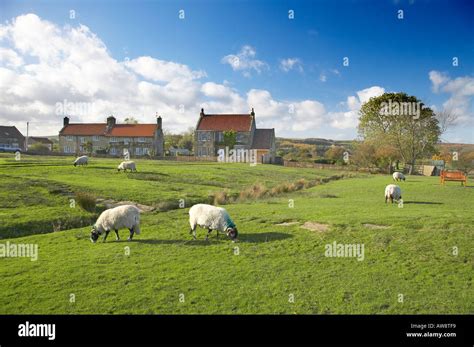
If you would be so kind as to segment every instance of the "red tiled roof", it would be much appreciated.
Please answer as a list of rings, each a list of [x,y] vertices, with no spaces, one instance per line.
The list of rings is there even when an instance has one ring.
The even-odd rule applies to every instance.
[[[252,116],[249,114],[221,114],[211,115],[205,114],[200,120],[197,127],[197,130],[225,131],[227,130],[242,131],[250,131],[251,126],[252,122]]]
[[[106,128],[106,123],[83,123],[79,124],[68,124],[61,130],[60,135],[78,135],[87,136],[100,135],[104,135]]]
[[[106,136],[123,137],[153,137],[157,128],[157,124],[118,124],[113,127],[111,131]]]
[[[128,137],[153,137],[157,128],[157,124],[117,124],[113,126],[111,130],[107,132],[107,123],[83,123],[81,124],[68,124],[61,130],[60,135],[87,136],[101,136]]]

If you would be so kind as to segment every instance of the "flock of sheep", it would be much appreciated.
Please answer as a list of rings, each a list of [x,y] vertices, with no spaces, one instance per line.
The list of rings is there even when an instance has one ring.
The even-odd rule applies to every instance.
[[[116,240],[119,240],[119,230],[125,228],[129,229],[130,233],[128,240],[132,240],[134,234],[140,235],[140,211],[135,205],[123,205],[103,211],[91,230],[90,239],[94,244],[99,239],[100,235],[104,234],[103,242],[105,242],[110,231],[113,229],[116,235]],[[224,233],[233,241],[237,240],[238,235],[238,231],[235,224],[230,217],[227,211],[223,208],[205,204],[197,204],[192,206],[189,212],[189,220],[191,228],[190,232],[196,240],[196,226],[208,229],[206,241],[213,230],[217,230],[217,238],[220,233]],[[117,171],[124,170],[136,171],[136,164],[132,161],[123,161],[118,166]],[[86,155],[76,158],[73,165],[78,166],[88,165],[88,158]]]
[[[123,205],[104,211],[98,218],[91,231],[90,240],[95,243],[99,239],[100,235],[104,234],[103,242],[105,242],[110,231],[113,229],[116,235],[116,240],[119,240],[119,230],[125,228],[129,229],[130,233],[128,240],[132,240],[134,234],[140,234],[140,211],[135,205]],[[217,230],[217,238],[220,232],[226,234],[232,241],[236,241],[238,236],[238,231],[235,224],[230,217],[228,213],[224,208],[206,204],[196,204],[189,209],[189,221],[191,228],[190,232],[196,240],[196,227],[199,226],[208,230],[206,237],[206,241],[213,230]],[[385,189],[385,202],[390,201],[391,203],[400,201],[402,199],[400,186],[393,184],[388,184]],[[118,171],[123,170],[136,171],[136,166],[134,161],[124,161],[119,164]],[[74,166],[88,164],[88,156],[80,156],[74,162]],[[405,176],[399,172],[395,172],[392,177],[394,181],[405,181]]]
[[[122,161],[118,166],[118,171],[123,170],[124,172],[128,169],[131,171],[137,171],[135,162],[131,161]],[[75,160],[73,164],[76,168],[76,166],[81,166],[88,165],[89,157],[85,155],[77,158]]]

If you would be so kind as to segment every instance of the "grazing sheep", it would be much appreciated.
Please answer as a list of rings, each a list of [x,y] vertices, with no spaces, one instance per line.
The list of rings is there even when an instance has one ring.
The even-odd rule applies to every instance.
[[[79,156],[81,157],[76,158],[73,165],[75,166],[80,165],[88,165],[88,158],[85,154],[84,156]]]
[[[392,176],[394,181],[403,181],[401,180],[405,181],[406,179],[404,175],[400,172],[394,172]]]
[[[213,230],[217,230],[217,239],[220,232],[225,233],[228,237],[234,241],[237,239],[238,233],[237,229],[230,217],[227,211],[223,208],[205,204],[196,204],[190,208],[189,212],[190,218],[189,220],[191,228],[190,232],[196,240],[196,227],[198,226],[208,229],[208,233],[206,236],[206,241]]]
[[[401,189],[398,185],[390,184],[391,185],[387,185],[385,189],[385,203],[387,203],[388,199],[392,204],[394,200],[395,201],[397,202],[401,199],[402,199],[401,193]]]
[[[137,171],[136,168],[135,162],[133,161],[124,161],[120,163],[118,167],[118,171],[123,170],[124,172],[128,169],[131,171]]]
[[[101,234],[105,232],[103,242],[105,242],[109,232],[113,229],[116,235],[116,239],[119,240],[118,230],[122,228],[129,228],[130,234],[128,240],[132,240],[134,233],[140,234],[139,219],[140,221],[140,211],[135,205],[122,205],[105,211],[100,215],[92,229],[90,238],[93,243],[95,243]]]

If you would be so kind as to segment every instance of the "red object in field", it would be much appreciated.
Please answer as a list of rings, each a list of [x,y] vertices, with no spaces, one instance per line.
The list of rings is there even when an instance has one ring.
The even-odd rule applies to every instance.
[[[441,184],[445,185],[445,181],[461,181],[461,185],[467,186],[467,175],[460,171],[450,171],[442,170],[440,176],[440,180]]]

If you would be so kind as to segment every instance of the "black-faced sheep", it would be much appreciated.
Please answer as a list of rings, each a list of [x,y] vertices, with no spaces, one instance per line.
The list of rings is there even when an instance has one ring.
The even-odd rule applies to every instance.
[[[236,240],[238,235],[238,231],[235,224],[231,219],[227,211],[223,208],[205,204],[196,204],[189,209],[189,220],[191,228],[190,232],[196,240],[196,227],[198,226],[209,229],[206,237],[206,241],[213,230],[217,230],[217,238],[219,233],[219,232],[224,233],[232,240]]]
[[[78,165],[88,165],[88,158],[85,154],[84,156],[79,156],[81,157],[76,158],[73,165],[76,167]]]
[[[403,181],[401,180],[405,181],[406,179],[404,175],[400,172],[394,172],[392,176],[394,181]]]
[[[397,202],[402,198],[401,193],[401,189],[398,185],[390,184],[391,185],[387,185],[385,189],[385,202],[386,204],[389,200],[392,204],[394,200],[395,201]]]
[[[134,233],[140,234],[140,211],[135,205],[122,205],[105,211],[100,215],[92,229],[90,237],[91,241],[95,243],[101,234],[105,232],[103,242],[105,242],[108,235],[111,230],[114,230],[116,235],[116,239],[119,240],[118,230],[124,228],[129,229],[130,233],[128,240],[132,240]]]
[[[134,161],[122,161],[118,166],[118,171],[123,170],[124,172],[128,169],[131,171],[137,171],[136,169],[136,165]]]

